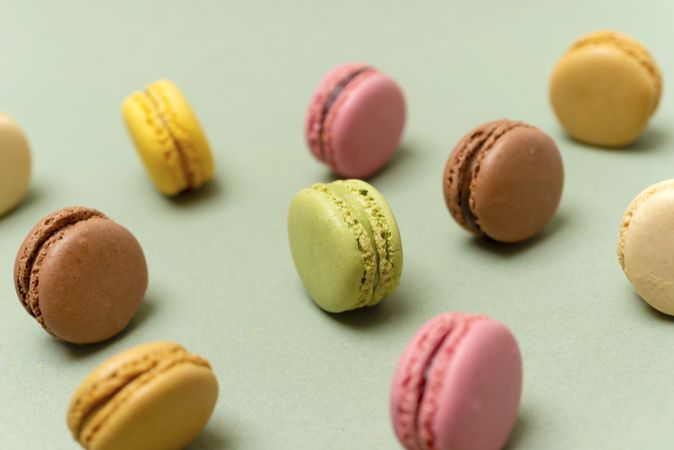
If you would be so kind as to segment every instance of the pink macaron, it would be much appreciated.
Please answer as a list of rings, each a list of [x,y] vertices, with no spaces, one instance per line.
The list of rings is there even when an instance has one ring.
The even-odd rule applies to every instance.
[[[320,82],[310,103],[305,124],[305,133],[308,146],[315,157],[330,166],[337,175],[348,178],[367,178],[382,169],[391,159],[400,142],[405,121],[405,103],[402,91],[396,82],[375,68],[365,63],[346,63],[338,66],[329,71]]]
[[[487,317],[463,313],[448,313],[437,316],[428,322],[415,334],[401,357],[394,375],[391,393],[390,410],[394,429],[399,440],[407,450],[497,450],[504,446],[517,419],[522,387],[522,362],[517,342],[509,329],[499,322]]]

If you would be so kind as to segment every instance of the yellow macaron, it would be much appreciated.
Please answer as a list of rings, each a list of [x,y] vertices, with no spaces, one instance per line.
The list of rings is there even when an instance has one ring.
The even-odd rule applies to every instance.
[[[160,191],[166,195],[173,196],[196,189],[212,178],[214,173],[214,163],[209,144],[200,124],[186,99],[174,83],[167,80],[158,80],[148,85],[145,91],[137,91],[125,99],[122,106],[124,120],[138,152],[152,180]]]
[[[207,423],[216,404],[218,395],[218,383],[208,361],[189,352],[179,344],[166,341],[159,341],[138,346],[113,356],[95,369],[84,379],[71,398],[67,413],[67,423],[73,437],[87,450],[181,450],[200,433]]]
[[[662,88],[662,77],[656,62],[644,46],[625,34],[609,30],[600,30],[585,35],[574,43],[554,68],[550,81],[549,96],[552,107],[561,124],[569,135],[580,141],[595,145],[609,147],[622,147],[630,144],[641,135],[658,105]]]

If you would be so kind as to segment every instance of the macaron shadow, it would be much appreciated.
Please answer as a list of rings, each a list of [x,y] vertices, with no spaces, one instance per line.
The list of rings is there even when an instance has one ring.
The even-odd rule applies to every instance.
[[[463,241],[464,245],[471,248],[489,252],[504,257],[509,257],[516,256],[538,245],[542,244],[552,236],[560,232],[568,223],[566,216],[563,211],[558,211],[549,223],[543,229],[540,233],[525,241],[511,244],[495,241],[486,237],[473,236]]]
[[[375,180],[383,175],[389,176],[389,174],[404,170],[409,170],[409,160],[414,158],[415,152],[413,149],[414,146],[409,143],[402,142],[387,165],[383,167],[377,172],[371,176],[364,179],[369,182],[375,181]],[[330,183],[337,180],[346,178],[340,176],[329,170],[325,170],[317,182],[324,183]]]
[[[187,446],[184,450],[225,450],[231,448],[241,447],[242,446],[237,439],[236,432],[231,427],[224,430],[221,424],[211,423],[214,421],[211,421],[195,440]]]
[[[211,201],[221,195],[224,190],[222,185],[218,178],[214,178],[198,189],[180,194],[175,197],[169,197],[168,200],[175,205],[182,208],[188,208],[197,206]]]
[[[107,340],[96,344],[80,345],[62,342],[50,336],[44,336],[56,350],[64,353],[66,357],[72,360],[86,359],[87,358],[108,346],[113,344],[132,333],[156,313],[156,302],[152,297],[146,296],[138,311],[124,330]]]
[[[526,410],[520,409],[520,411],[516,422],[505,446],[502,450],[515,450],[519,447],[522,446],[526,439],[527,431],[530,427],[530,417]]]
[[[555,137],[558,143],[562,141],[567,144],[570,144],[592,150],[611,152],[625,152],[638,153],[659,151],[663,151],[667,149],[665,144],[672,141],[671,135],[661,127],[650,125],[644,132],[635,142],[626,146],[618,147],[606,147],[592,144],[577,140],[565,133],[561,132]]]
[[[671,316],[659,311],[651,306],[645,301],[635,292],[633,292],[633,299],[630,299],[630,301],[637,302],[640,304],[642,309],[647,311],[645,314],[656,320],[663,322],[670,323],[674,323],[674,316]]]
[[[393,323],[399,323],[394,320],[407,314],[410,309],[410,303],[405,300],[411,298],[411,295],[404,291],[400,286],[397,290],[385,298],[378,304],[370,307],[365,307],[336,314],[331,313],[321,310],[328,317],[341,325],[354,329],[365,330]],[[310,297],[307,301],[311,302]]]

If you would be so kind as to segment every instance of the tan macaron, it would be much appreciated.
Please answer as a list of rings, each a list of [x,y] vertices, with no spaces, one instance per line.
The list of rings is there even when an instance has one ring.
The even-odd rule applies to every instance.
[[[662,77],[656,62],[645,47],[627,35],[612,30],[602,30],[587,34],[574,43],[554,68],[550,81],[549,96],[552,107],[561,124],[569,135],[580,141],[599,146],[618,147],[629,145],[641,135],[658,106],[662,87]]]
[[[67,414],[67,422],[73,436],[85,449],[92,450],[181,450],[200,433],[210,418],[218,397],[218,383],[207,360],[190,353],[178,344],[170,342],[153,342],[136,347],[114,356],[94,370],[81,384],[71,398]]]
[[[668,315],[674,315],[674,232],[674,179],[661,182],[649,187],[639,194],[631,203],[624,214],[617,247],[619,262],[625,274],[638,294],[652,307]]]
[[[10,211],[24,198],[29,186],[31,175],[32,165],[29,144],[25,136],[17,122],[7,114],[0,112],[0,216]]]

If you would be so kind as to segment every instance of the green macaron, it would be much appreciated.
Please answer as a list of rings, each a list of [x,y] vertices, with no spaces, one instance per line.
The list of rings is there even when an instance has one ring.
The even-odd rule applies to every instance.
[[[288,230],[291,251],[294,262],[305,289],[316,304],[328,312],[341,312],[377,304],[385,297],[394,291],[399,283],[402,267],[402,246],[397,222],[385,199],[374,187],[362,180],[337,180],[328,184],[315,184],[298,192],[292,201],[289,209]]]

